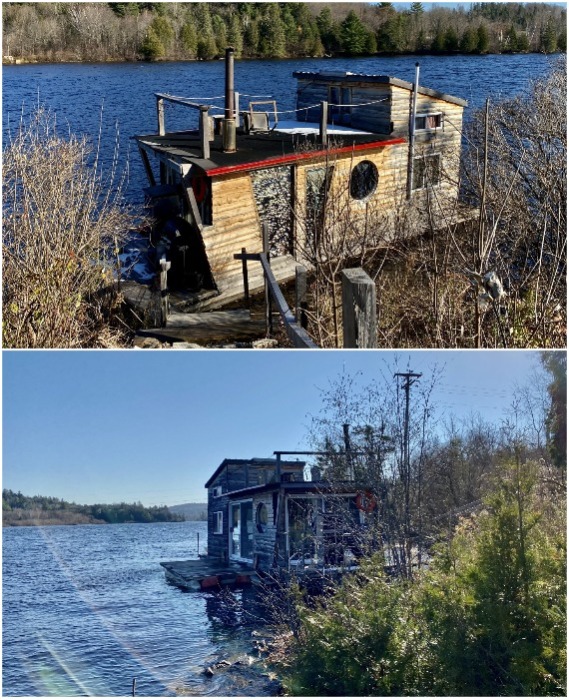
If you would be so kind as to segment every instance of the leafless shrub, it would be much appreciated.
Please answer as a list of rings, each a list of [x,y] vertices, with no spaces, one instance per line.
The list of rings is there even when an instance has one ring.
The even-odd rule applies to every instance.
[[[119,250],[134,218],[120,202],[120,188],[112,181],[104,182],[97,168],[88,164],[89,149],[85,140],[72,137],[63,140],[57,133],[54,115],[39,107],[27,125],[21,124],[3,153],[3,347],[38,348],[105,347],[121,345],[121,335],[108,324],[117,300],[115,281],[120,273]]]
[[[525,94],[490,105],[487,116],[483,111],[477,112],[466,133],[469,143],[463,169],[463,184],[466,195],[481,206],[481,219],[471,230],[471,240],[463,247],[475,273],[480,276],[491,270],[496,272],[507,292],[499,302],[506,332],[500,343],[512,347],[566,347],[566,314],[567,152],[566,99],[567,88],[566,65],[563,61],[554,66],[548,77],[532,82]],[[479,345],[496,344],[481,321]],[[493,314],[496,304],[490,303],[488,313]]]

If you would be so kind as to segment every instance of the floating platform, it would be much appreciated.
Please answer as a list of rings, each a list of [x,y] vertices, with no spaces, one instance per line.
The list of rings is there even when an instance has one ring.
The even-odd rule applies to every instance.
[[[184,590],[193,591],[212,591],[219,590],[224,587],[238,587],[245,586],[258,581],[257,573],[252,567],[238,562],[222,563],[219,559],[204,557],[197,560],[191,560],[164,562],[159,563],[165,569],[166,579],[174,585]]]

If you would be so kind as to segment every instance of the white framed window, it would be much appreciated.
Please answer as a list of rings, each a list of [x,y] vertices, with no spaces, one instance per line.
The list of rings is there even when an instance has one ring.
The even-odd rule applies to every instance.
[[[434,131],[443,127],[443,113],[425,113],[415,115],[415,131]]]
[[[223,511],[216,511],[213,513],[214,519],[214,534],[223,534]]]
[[[441,181],[441,173],[442,167],[441,154],[436,153],[415,157],[413,160],[413,190],[425,189],[434,186],[439,185]]]
[[[212,497],[216,498],[221,496],[223,492],[223,487],[221,486],[216,486],[212,488]]]

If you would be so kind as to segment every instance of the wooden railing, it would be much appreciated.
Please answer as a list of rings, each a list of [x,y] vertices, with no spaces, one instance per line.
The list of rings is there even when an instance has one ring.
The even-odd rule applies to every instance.
[[[288,338],[296,348],[315,348],[319,347],[310,337],[305,329],[306,323],[306,306],[307,270],[299,264],[296,268],[296,314],[291,311],[270,267],[268,225],[263,223],[263,253],[249,253],[243,248],[241,254],[234,254],[234,259],[241,260],[243,265],[244,298],[247,304],[250,300],[247,261],[258,261],[262,266],[265,283],[265,300],[267,333],[272,333],[272,303],[275,303],[285,327]],[[376,284],[361,267],[342,270],[342,310],[343,348],[377,348]]]
[[[209,159],[210,155],[210,139],[209,114],[210,106],[201,104],[195,103],[187,99],[160,93],[155,93],[158,125],[158,134],[163,137],[166,133],[164,105],[164,101],[185,106],[194,109],[199,110],[199,128],[201,140],[202,159]]]
[[[295,348],[309,348],[314,349],[319,348],[310,337],[288,305],[286,300],[271,269],[269,256],[268,252],[256,253],[248,253],[243,249],[242,253],[234,255],[234,258],[243,262],[245,300],[249,300],[247,261],[255,261],[261,264],[265,281],[265,289],[267,324],[267,328],[270,332],[272,326],[272,305],[275,304],[284,324],[287,336]]]

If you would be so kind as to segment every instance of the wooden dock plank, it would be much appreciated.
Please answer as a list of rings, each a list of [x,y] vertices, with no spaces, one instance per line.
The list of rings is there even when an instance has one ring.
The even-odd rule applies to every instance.
[[[222,586],[243,585],[257,580],[257,574],[251,566],[237,562],[222,563],[217,559],[205,557],[197,560],[191,560],[160,562],[160,564],[165,570],[167,580],[182,589],[196,591],[218,589]]]
[[[264,319],[252,319],[249,310],[237,309],[238,310],[183,313],[170,313],[166,327],[141,330],[137,334],[141,336],[181,340],[196,343],[208,343],[221,342],[225,340],[253,340],[265,336],[265,324]]]

